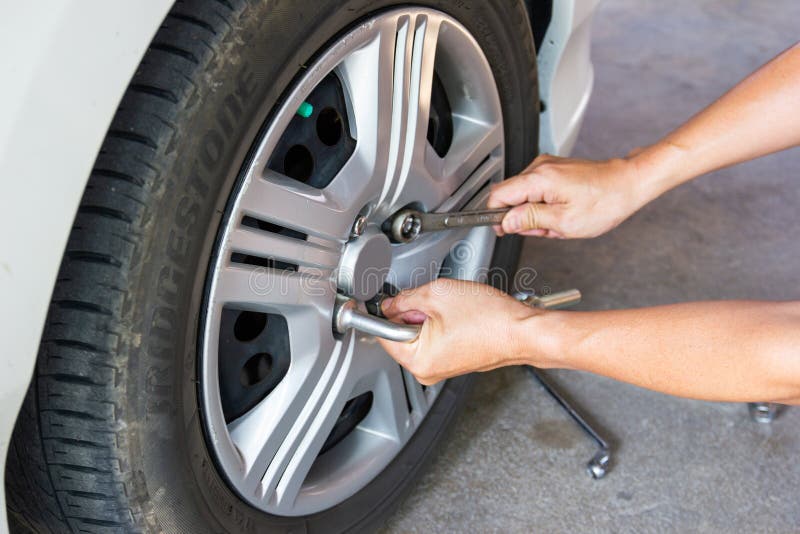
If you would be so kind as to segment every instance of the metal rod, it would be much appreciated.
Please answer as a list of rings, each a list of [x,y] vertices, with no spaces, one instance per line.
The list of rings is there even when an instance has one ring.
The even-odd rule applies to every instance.
[[[515,298],[520,301],[531,306],[546,309],[559,309],[568,307],[576,304],[581,301],[582,296],[579,290],[575,289],[570,289],[542,296],[520,292],[513,294]]]
[[[334,312],[334,322],[335,330],[342,335],[352,328],[367,334],[393,341],[406,342],[414,341],[419,335],[421,329],[420,325],[408,325],[395,323],[368,313],[359,309],[355,300],[337,294]]]
[[[440,231],[450,229],[493,225],[501,223],[509,208],[486,210],[471,210],[459,212],[424,212],[412,209],[404,209],[394,215],[391,220],[390,229],[390,235],[394,241],[404,243],[412,241],[421,233]]]
[[[602,478],[606,474],[610,460],[610,449],[608,444],[604,438],[591,426],[572,404],[567,401],[559,391],[558,388],[547,379],[541,371],[529,365],[528,368],[536,379],[546,391],[564,410],[598,446],[598,450],[595,455],[591,458],[587,464],[587,469],[590,475],[596,479]]]
[[[421,327],[417,325],[408,325],[396,323],[361,310],[355,300],[341,295],[337,295],[334,313],[334,322],[335,330],[340,334],[346,333],[348,329],[353,328],[367,334],[394,341],[411,342],[418,338]],[[526,304],[537,307],[550,309],[568,306],[579,302],[581,298],[580,291],[572,289],[540,297],[521,293],[514,297]]]
[[[587,463],[587,470],[594,479],[602,478],[606,474],[610,461],[610,447],[606,441],[585,419],[573,405],[569,403],[554,384],[548,380],[542,372],[534,367],[528,366],[529,370],[545,390],[580,428],[597,444],[598,450],[592,458]],[[540,296],[523,292],[518,292],[513,296],[518,300],[531,306],[549,309],[564,308],[578,303],[581,299],[581,292],[575,288],[546,295]]]
[[[423,232],[441,230],[452,228],[466,227],[487,226],[501,223],[509,208],[501,208],[501,209],[469,211],[450,213],[425,213],[421,214]]]

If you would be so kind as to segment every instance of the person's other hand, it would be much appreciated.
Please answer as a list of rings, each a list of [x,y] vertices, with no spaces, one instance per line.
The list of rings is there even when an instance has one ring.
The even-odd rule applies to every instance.
[[[523,321],[542,312],[521,303],[499,290],[481,283],[448,279],[440,279],[421,287],[401,292],[393,298],[384,300],[382,311],[391,321],[422,324],[419,338],[411,343],[394,342],[378,339],[389,354],[414,375],[422,384],[431,385],[444,379],[476,371],[486,371],[500,366],[524,362],[528,357],[520,331]]]
[[[640,182],[636,164],[628,159],[616,159],[601,161],[562,158],[548,155],[540,155],[520,174],[493,186],[487,204],[488,208],[513,207],[502,221],[502,226],[494,227],[498,235],[509,234],[563,238],[584,238],[595,237],[614,228],[648,201],[638,186]]]

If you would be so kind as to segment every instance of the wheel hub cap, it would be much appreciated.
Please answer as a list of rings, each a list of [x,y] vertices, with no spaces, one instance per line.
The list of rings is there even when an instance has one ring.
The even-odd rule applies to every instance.
[[[359,300],[367,300],[374,296],[381,288],[389,273],[392,259],[392,251],[389,239],[375,226],[370,226],[361,236],[348,243],[345,247],[338,275],[338,287],[347,295]]]

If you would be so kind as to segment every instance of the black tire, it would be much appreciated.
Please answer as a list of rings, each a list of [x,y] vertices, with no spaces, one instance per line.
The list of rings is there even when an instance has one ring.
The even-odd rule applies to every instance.
[[[280,518],[266,515],[241,501],[221,478],[208,451],[198,413],[196,339],[206,268],[223,209],[252,140],[303,66],[342,31],[377,10],[400,3],[395,0],[322,0],[281,4],[230,0],[187,0],[176,4],[158,31],[118,109],[89,179],[65,252],[42,339],[35,375],[15,428],[6,474],[9,514],[14,530],[40,532],[232,532],[369,530],[384,519],[428,459],[464,395],[469,378],[450,380],[423,425],[390,466],[364,489],[335,508],[304,518]],[[533,39],[522,0],[419,0],[419,4],[445,11],[466,26],[480,43],[494,71],[504,114],[508,176],[519,170],[536,154],[538,122],[538,96]],[[507,239],[497,249],[495,263],[510,272],[515,266],[520,242]]]

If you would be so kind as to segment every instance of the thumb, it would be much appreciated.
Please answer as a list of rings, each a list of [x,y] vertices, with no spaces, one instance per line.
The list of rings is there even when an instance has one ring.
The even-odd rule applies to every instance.
[[[559,230],[559,206],[543,203],[527,203],[515,207],[506,214],[502,222],[503,231],[510,234],[518,233],[533,230]]]

